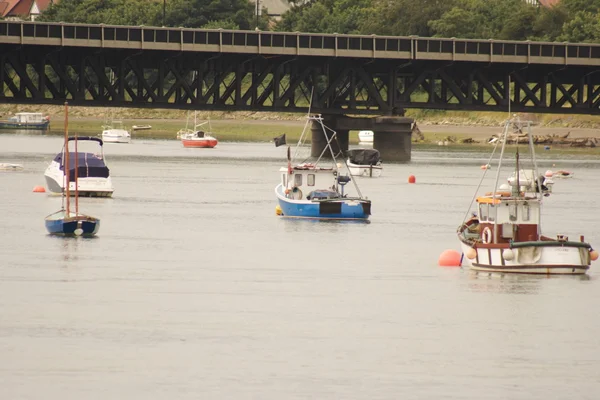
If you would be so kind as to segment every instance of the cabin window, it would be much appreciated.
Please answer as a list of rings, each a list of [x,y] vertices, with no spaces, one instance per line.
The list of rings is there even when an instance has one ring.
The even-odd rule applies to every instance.
[[[530,219],[530,208],[528,204],[524,204],[523,207],[523,211],[522,220],[525,221],[529,221]]]
[[[510,221],[516,221],[517,219],[517,204],[515,203],[511,203],[508,205],[509,209],[509,217]]]
[[[479,217],[480,221],[487,221],[488,219],[488,205],[486,204],[481,204],[480,207]]]
[[[494,203],[489,205],[489,210],[488,221],[492,222],[495,220],[496,210]]]
[[[307,179],[307,185],[310,186],[314,186],[315,184],[315,174],[308,174]]]
[[[294,185],[297,186],[301,186],[302,184],[302,174],[295,174]]]

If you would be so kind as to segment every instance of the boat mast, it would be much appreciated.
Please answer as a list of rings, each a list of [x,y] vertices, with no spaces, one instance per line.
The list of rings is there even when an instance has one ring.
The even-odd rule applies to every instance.
[[[494,205],[494,226],[493,243],[497,243],[497,218],[498,208],[495,202],[496,197],[498,189],[498,185],[500,173],[502,166],[502,162],[507,140],[509,126],[511,126],[511,121],[510,119],[506,121],[504,129],[502,136],[500,140],[502,140],[502,145],[500,157],[497,169],[496,174],[494,189],[492,193],[492,205]]]
[[[66,213],[68,218],[70,215],[70,179],[69,174],[70,176],[69,165],[69,153],[68,130],[68,102],[65,102],[65,109],[64,132],[64,138],[65,142],[64,146],[65,152],[65,160],[64,171],[65,175],[66,203]]]
[[[74,175],[75,189],[75,212],[77,216],[78,214],[78,142],[77,135],[76,133],[74,134],[75,138],[75,156],[74,165],[75,171]]]

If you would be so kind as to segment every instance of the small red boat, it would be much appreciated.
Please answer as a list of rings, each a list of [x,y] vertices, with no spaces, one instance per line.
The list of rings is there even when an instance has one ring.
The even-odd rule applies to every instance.
[[[195,148],[214,148],[218,143],[217,139],[208,133],[201,131],[196,131],[192,132],[186,133],[181,133],[180,136],[182,143],[184,147]]]
[[[196,113],[194,113],[194,129],[190,129],[187,127],[189,122],[189,114],[188,116],[188,120],[186,124],[186,128],[182,129],[177,133],[177,137],[181,140],[184,147],[189,148],[214,148],[218,143],[217,139],[213,136],[211,132],[206,132],[198,128],[208,123],[210,129],[210,121],[206,121],[199,124],[196,123]]]

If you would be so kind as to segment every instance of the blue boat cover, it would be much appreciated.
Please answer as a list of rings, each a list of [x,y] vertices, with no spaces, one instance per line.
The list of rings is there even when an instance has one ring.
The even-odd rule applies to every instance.
[[[78,166],[78,178],[97,177],[107,178],[109,175],[109,170],[101,156],[93,153],[86,153],[78,152],[78,158],[77,162]],[[69,152],[69,180],[74,182],[75,176],[75,152]],[[64,171],[64,167],[62,159],[63,154],[61,151],[53,160],[60,164],[60,169]]]

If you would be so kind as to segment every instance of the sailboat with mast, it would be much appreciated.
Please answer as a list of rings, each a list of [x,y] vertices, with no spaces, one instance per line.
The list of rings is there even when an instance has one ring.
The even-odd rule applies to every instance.
[[[544,176],[538,173],[530,122],[514,118],[506,122],[502,135],[494,150],[502,143],[493,190],[482,195],[476,193],[471,204],[476,200],[478,208],[468,220],[470,206],[464,221],[456,230],[463,252],[462,264],[480,272],[577,275],[583,274],[589,269],[591,262],[598,258],[598,253],[584,239],[583,235],[576,240],[571,240],[565,235],[558,234],[555,238],[542,235],[541,222],[542,199],[551,194],[544,184]],[[511,127],[527,132],[531,170],[524,170],[518,147],[515,156],[514,174],[507,184],[499,185],[499,179],[504,161],[508,132]],[[479,191],[487,170],[485,169],[478,188]],[[488,163],[492,163],[493,153]]]
[[[179,130],[177,136],[181,141],[184,147],[189,148],[215,148],[219,141],[216,139],[211,131],[210,120],[205,121],[201,123],[197,123],[197,112],[194,112],[194,125],[193,129],[188,129],[189,118],[189,114],[186,123],[186,128]],[[203,130],[202,126],[208,124],[208,131]]]
[[[289,146],[287,152],[288,166],[280,168],[281,182],[275,187],[275,195],[278,201],[277,213],[285,217],[302,218],[346,220],[367,220],[371,213],[371,201],[362,195],[356,181],[351,178],[346,160],[342,157],[339,164],[331,145],[333,141],[337,141],[336,132],[325,126],[323,122],[323,117],[319,116],[309,116],[295,151],[292,158]],[[295,163],[300,155],[300,148],[311,130],[307,128],[312,124],[319,127],[326,140],[326,145],[315,162],[311,162],[307,159],[300,163]],[[347,193],[346,186],[352,181],[355,194],[351,196]],[[331,162],[327,163],[329,156]]]
[[[45,226],[50,235],[71,236],[78,236],[89,237],[93,236],[98,232],[100,225],[100,219],[79,213],[79,191],[78,172],[79,168],[78,161],[78,145],[77,134],[73,138],[69,138],[68,131],[68,104],[65,102],[65,127],[64,131],[63,166],[64,171],[68,172],[64,174],[65,184],[64,183],[63,203],[61,209],[45,218]],[[75,212],[71,208],[71,180],[69,164],[72,157],[74,161],[74,192]],[[74,141],[74,153],[69,152],[69,141]]]

